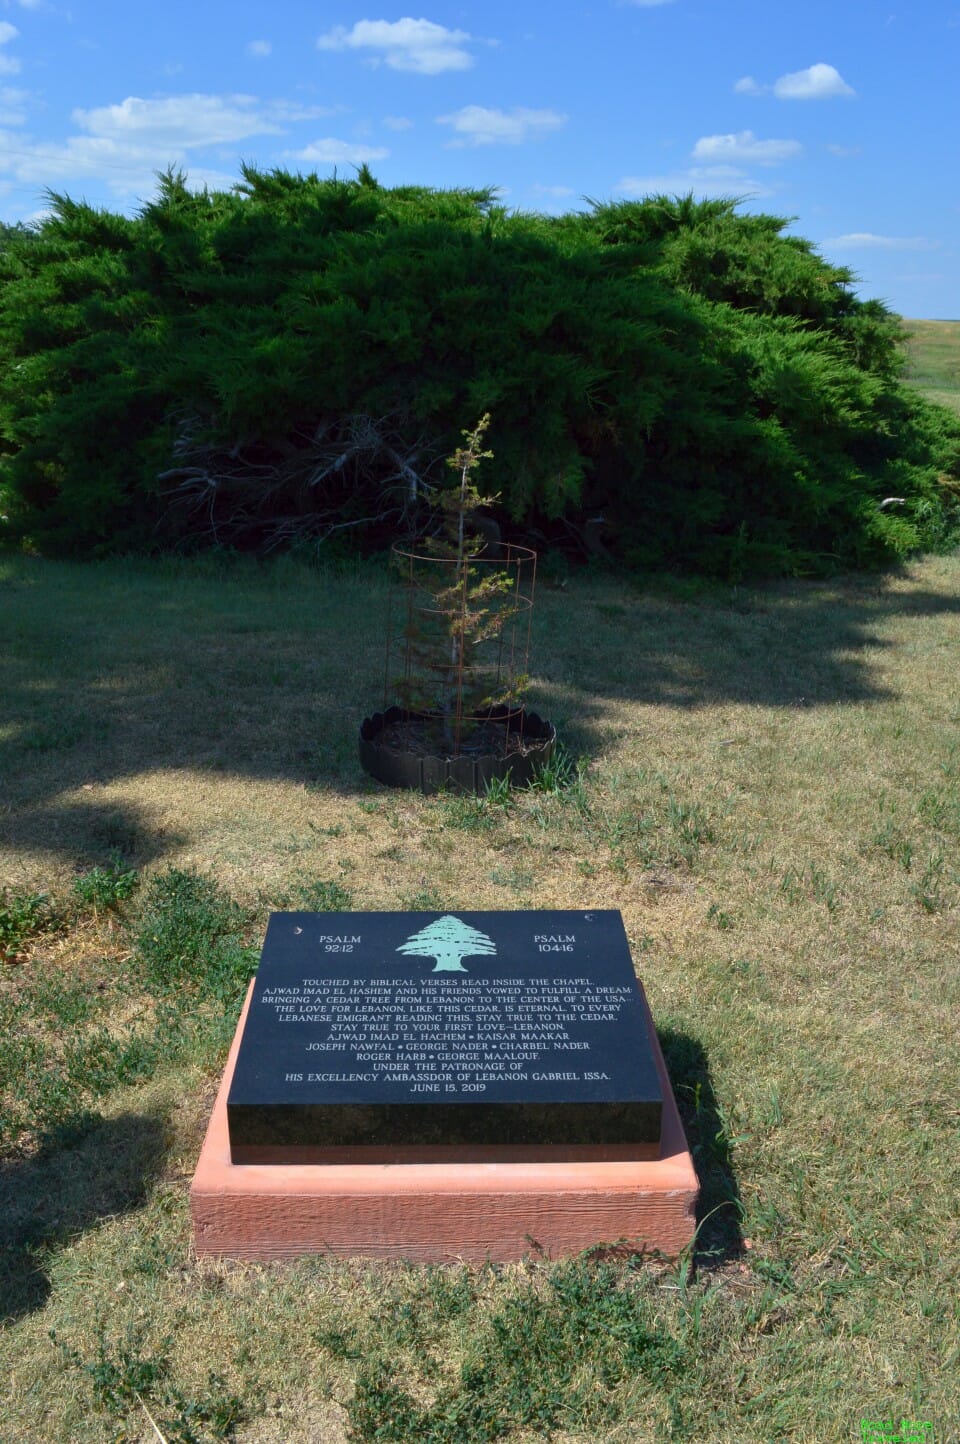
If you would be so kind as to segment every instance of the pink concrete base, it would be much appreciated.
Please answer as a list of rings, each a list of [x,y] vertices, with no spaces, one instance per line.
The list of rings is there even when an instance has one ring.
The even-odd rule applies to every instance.
[[[674,1256],[693,1238],[698,1183],[658,1043],[651,1025],[656,1062],[664,1088],[661,1153],[657,1160],[458,1162],[424,1163],[233,1164],[230,1160],[226,1102],[250,998],[248,993],[199,1159],[190,1194],[196,1254],[259,1260],[319,1253],[432,1261],[513,1261],[537,1249],[550,1257],[571,1255],[598,1244],[620,1242]]]

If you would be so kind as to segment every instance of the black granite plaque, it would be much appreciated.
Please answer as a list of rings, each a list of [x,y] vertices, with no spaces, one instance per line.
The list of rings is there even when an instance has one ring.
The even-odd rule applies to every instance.
[[[448,1151],[455,1146],[477,1149],[554,1148],[639,1147],[638,1156],[650,1156],[660,1138],[662,1095],[649,1028],[619,912],[279,913],[271,916],[226,1108],[233,1162],[292,1162],[368,1153],[372,1160]]]

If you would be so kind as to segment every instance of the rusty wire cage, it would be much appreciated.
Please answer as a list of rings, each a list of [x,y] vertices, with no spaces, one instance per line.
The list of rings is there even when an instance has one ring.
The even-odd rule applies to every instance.
[[[537,558],[533,549],[510,544],[457,557],[397,544],[392,549],[394,577],[386,626],[384,711],[366,720],[361,731],[361,758],[366,769],[383,781],[430,790],[447,784],[479,791],[495,777],[513,773],[515,782],[527,777],[556,737],[550,724],[525,709],[522,701],[528,673]]]
[[[396,545],[392,549],[396,583],[392,591],[385,678],[385,701],[394,700],[427,731],[431,744],[456,757],[466,748],[486,748],[492,739],[482,731],[495,715],[502,737],[522,721],[522,694],[527,682],[537,557],[533,549],[503,544],[492,553],[476,552],[459,559]]]

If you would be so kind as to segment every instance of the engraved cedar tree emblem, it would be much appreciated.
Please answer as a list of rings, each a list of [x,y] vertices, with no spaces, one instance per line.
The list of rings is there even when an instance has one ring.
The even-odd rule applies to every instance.
[[[444,915],[411,937],[397,948],[397,952],[407,955],[434,957],[437,963],[433,971],[468,971],[462,966],[461,958],[467,955],[496,955],[496,946],[488,936],[452,915]]]

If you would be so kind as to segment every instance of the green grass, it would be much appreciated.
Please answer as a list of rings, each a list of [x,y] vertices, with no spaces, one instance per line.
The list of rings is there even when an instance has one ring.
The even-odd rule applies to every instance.
[[[362,777],[355,756],[358,721],[381,702],[383,582],[374,566],[350,574],[212,560],[78,566],[1,560],[0,923],[9,941],[0,971],[1,1439],[15,1441],[105,1440],[372,1441],[742,1441],[859,1439],[859,1419],[931,1421],[936,1442],[958,1439],[960,1352],[958,957],[960,953],[960,557],[923,561],[895,575],[743,589],[663,585],[646,591],[584,574],[541,592],[535,617],[534,705],[558,723],[565,751],[535,790],[470,799],[390,793]],[[702,1220],[695,1258],[659,1264],[613,1246],[576,1261],[433,1267],[320,1258],[260,1266],[194,1260],[186,1193],[246,979],[270,908],[620,907],[651,1003],[702,1182]]]
[[[960,321],[911,320],[903,323],[907,335],[908,379],[929,398],[960,413]]]

